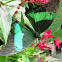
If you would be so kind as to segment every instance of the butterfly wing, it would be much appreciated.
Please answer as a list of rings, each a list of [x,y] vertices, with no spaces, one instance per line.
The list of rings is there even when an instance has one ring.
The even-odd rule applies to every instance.
[[[33,43],[34,40],[35,40],[35,38],[32,32],[31,32],[31,30],[28,29],[27,27],[23,26],[22,24],[19,25],[21,27],[21,30],[20,29],[18,29],[18,26],[15,33],[15,35],[12,34],[11,35],[9,35],[9,37],[8,37],[8,42],[7,42],[7,45],[4,45],[3,47],[2,50],[0,50],[0,54],[1,56],[9,56],[10,55],[15,54],[27,48],[28,47]],[[19,30],[21,31],[19,32]],[[18,30],[17,30],[18,29]]]

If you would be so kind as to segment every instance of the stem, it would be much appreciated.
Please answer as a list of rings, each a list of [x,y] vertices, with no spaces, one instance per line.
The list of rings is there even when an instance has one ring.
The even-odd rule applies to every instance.
[[[5,11],[4,6],[3,8],[1,1],[0,4],[3,10]]]
[[[18,60],[13,58],[13,57],[9,57],[7,58],[14,60]]]
[[[9,2],[3,3],[6,4],[10,2],[13,2],[11,1],[7,1]]]

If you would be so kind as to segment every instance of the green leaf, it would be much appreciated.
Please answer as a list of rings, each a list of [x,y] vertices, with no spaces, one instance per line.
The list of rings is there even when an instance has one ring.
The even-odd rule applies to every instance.
[[[38,52],[36,48],[36,51],[33,47],[29,47],[25,50],[24,50],[27,56],[28,55],[33,55]]]
[[[26,62],[30,62],[29,58],[27,56]]]
[[[52,34],[53,34],[58,31],[59,27],[60,28],[62,24],[62,1],[59,5],[58,13],[57,13],[56,17],[51,25],[47,30],[52,29],[51,35]]]
[[[59,54],[54,57],[60,60],[58,61],[61,62],[62,62],[62,54]]]
[[[22,55],[23,62],[30,62],[30,61],[27,55]]]
[[[0,47],[0,51],[3,47],[3,46],[2,44]]]
[[[60,62],[60,60],[56,58],[52,57],[48,57],[47,56],[46,61],[51,62]]]
[[[16,14],[14,14],[13,19],[13,20],[17,20],[17,21],[21,22],[22,18],[20,17],[22,17],[21,13],[22,11],[24,22],[24,24],[26,24],[32,28],[33,30],[33,28],[30,22],[27,18],[24,13],[25,13],[25,7],[20,7],[20,9],[18,9],[18,13]]]
[[[0,62],[7,62],[7,56],[0,56]]]
[[[25,2],[22,0],[21,1],[25,6],[26,7],[29,9],[28,2]]]
[[[24,24],[24,21],[22,11],[21,14],[21,23]]]
[[[4,38],[0,27],[0,38],[4,43]]]
[[[3,7],[0,7],[0,24],[1,30],[5,41],[5,45],[7,43],[7,39],[11,28],[12,18],[9,12],[5,6],[1,6]]]
[[[22,58],[23,62],[26,62],[26,58],[27,60],[26,55],[22,55]]]
[[[17,9],[18,8],[7,6],[6,6],[8,10],[10,13],[11,17],[12,17]]]

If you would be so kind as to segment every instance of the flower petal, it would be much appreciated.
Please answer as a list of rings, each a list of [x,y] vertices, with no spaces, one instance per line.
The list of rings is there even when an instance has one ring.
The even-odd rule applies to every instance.
[[[51,28],[48,32],[48,34],[50,34],[52,30]]]

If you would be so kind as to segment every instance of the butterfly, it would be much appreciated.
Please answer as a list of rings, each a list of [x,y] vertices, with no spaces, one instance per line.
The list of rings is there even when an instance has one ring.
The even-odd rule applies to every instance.
[[[36,37],[36,36],[40,38],[40,35],[36,32],[34,31],[26,25],[25,26],[19,22],[17,23],[15,23],[14,26],[14,43],[15,49],[16,51],[20,51],[24,49],[26,47],[31,43],[33,42],[33,41]],[[23,42],[24,42],[24,43],[23,44]]]
[[[41,14],[41,12],[38,12],[38,13],[33,13],[33,12],[31,12],[31,15],[29,15],[30,13],[29,14],[27,13],[27,15],[26,15],[33,27],[35,29],[33,30],[32,28],[30,28],[30,26],[27,25],[27,24],[24,24],[20,22],[15,22],[15,23],[13,23],[14,26],[13,27],[15,28],[13,29],[14,30],[13,33],[10,34],[10,35],[8,36],[8,42],[7,45],[4,45],[4,47],[2,48],[2,50],[0,51],[0,55],[4,55],[4,56],[11,55],[19,52],[22,51],[23,49],[25,49],[30,46],[29,45],[31,45],[35,39],[35,38],[40,38],[40,33],[42,33],[47,28],[48,25],[45,25],[45,22],[47,24],[49,23],[43,20],[42,18],[41,19],[37,19],[38,17],[37,16],[38,16],[38,13],[40,13]],[[50,13],[47,12],[50,15]],[[41,20],[43,20],[42,22]],[[47,27],[45,28],[45,26]],[[32,14],[33,14],[33,15]],[[32,15],[32,16],[31,16]],[[42,16],[42,15],[41,15]],[[40,16],[39,16],[40,17]],[[33,18],[34,17],[34,18]],[[14,33],[14,34],[13,34]],[[8,50],[9,49],[9,50]]]
[[[22,40],[23,42],[22,38],[23,40],[24,33],[22,33],[21,28],[18,23],[15,23],[14,29],[15,27],[14,34],[15,32],[14,37],[14,42],[15,50],[18,51],[22,50],[23,49],[23,45]],[[34,14],[34,12],[30,12],[29,14],[26,14],[35,20],[35,23],[39,21],[46,20],[52,20],[53,19],[55,14],[52,12],[38,12]],[[26,26],[27,28],[27,25]]]

